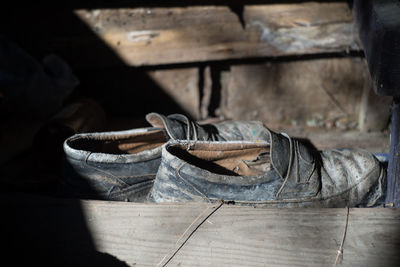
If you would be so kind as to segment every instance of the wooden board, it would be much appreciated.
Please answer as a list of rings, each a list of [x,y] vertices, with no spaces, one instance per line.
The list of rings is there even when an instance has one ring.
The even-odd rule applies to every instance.
[[[365,82],[362,95],[360,104],[359,121],[359,129],[364,132],[373,131],[381,131],[387,128],[391,113],[391,105],[393,101],[393,97],[389,96],[379,96],[373,91],[374,86],[369,72],[364,73],[366,79],[364,79]]]
[[[362,93],[367,80],[368,70],[364,61],[359,58],[333,58],[329,59],[320,59],[284,62],[269,64],[237,65],[231,67],[230,72],[223,73],[221,109],[222,114],[229,118],[248,120],[263,120],[267,125],[280,124],[292,125],[297,127],[308,126],[326,128],[336,128],[345,130],[357,128],[358,118]],[[388,121],[389,114],[384,118],[379,119]]]
[[[159,87],[165,94],[175,101],[178,106],[187,114],[191,116],[194,119],[200,119],[200,100],[199,77],[199,72],[198,68],[183,68],[179,69],[172,69],[148,71],[147,74]],[[155,105],[159,106],[163,103],[152,103],[152,105],[157,104]],[[144,87],[143,90],[147,90]]]
[[[135,66],[193,62],[258,57],[271,57],[320,53],[343,52],[359,49],[354,33],[352,15],[346,2],[327,3],[308,3],[257,5],[245,6],[243,10],[244,29],[237,14],[226,6],[201,6],[150,8],[80,9],[75,11],[76,16],[92,30],[92,35],[87,32],[73,32],[73,28],[68,30],[70,36],[55,36],[40,41],[40,46],[49,48],[68,57],[68,62],[79,60],[79,64],[71,63],[78,66],[115,64],[118,60],[128,65]],[[118,59],[107,60],[107,56],[112,50]],[[101,47],[107,45],[111,50],[100,54],[95,51],[105,51]]]
[[[123,266],[160,266],[172,258],[166,266],[333,266],[345,231],[347,209],[267,209],[226,205],[219,206],[206,204],[141,204],[114,202],[66,200],[19,195],[3,195],[1,201],[4,221],[10,223],[2,230],[10,235],[12,247],[19,256],[13,260],[21,263],[25,259],[32,264],[37,260],[42,265],[57,263],[62,266]],[[398,266],[400,243],[400,209],[350,209],[344,245],[342,266]],[[183,246],[171,257],[180,245]],[[5,256],[11,255],[7,250]]]

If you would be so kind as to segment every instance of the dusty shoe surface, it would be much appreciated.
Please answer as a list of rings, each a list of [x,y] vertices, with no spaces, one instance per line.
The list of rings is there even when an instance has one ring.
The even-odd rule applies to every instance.
[[[108,200],[141,202],[145,200],[148,193],[151,188],[161,161],[161,147],[169,140],[241,140],[251,138],[250,140],[262,140],[265,136],[264,125],[260,122],[245,122],[231,121],[214,124],[199,124],[180,114],[175,114],[167,116],[155,113],[150,113],[145,117],[152,127],[123,131],[77,134],[67,139],[64,144],[65,159],[63,163],[62,177],[60,182],[59,191],[62,196],[96,199],[104,199]]]
[[[166,139],[162,130],[149,128],[144,128],[125,131],[81,134],[77,134],[67,139],[64,144],[65,159],[62,166],[62,176],[59,185],[59,192],[62,196],[92,199],[99,199],[121,201],[128,201],[143,202],[153,184],[154,178],[160,163],[161,146],[165,143]]]
[[[171,141],[163,147],[161,164],[153,187],[148,197],[150,201],[159,202],[175,202],[192,201],[211,202],[219,200],[232,201],[238,204],[277,207],[335,207],[374,206],[380,204],[384,198],[385,173],[378,160],[370,152],[359,150],[332,150],[320,152],[310,146],[290,137],[267,130],[269,136],[266,142],[231,141],[227,142],[205,142]]]

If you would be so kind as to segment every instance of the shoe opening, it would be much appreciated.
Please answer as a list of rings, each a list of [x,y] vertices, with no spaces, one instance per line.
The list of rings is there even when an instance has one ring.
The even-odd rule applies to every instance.
[[[139,133],[119,135],[89,135],[86,137],[82,137],[69,140],[68,145],[72,148],[78,150],[82,150],[91,152],[96,153],[119,154],[135,154],[146,150],[150,150],[162,146],[166,141],[166,137],[162,130],[154,130],[152,131]]]
[[[167,148],[170,153],[190,164],[217,174],[235,176],[254,176],[263,174],[271,169],[270,156],[270,145],[246,144],[247,145],[224,144],[205,144],[196,143],[189,148],[183,144],[171,146]]]

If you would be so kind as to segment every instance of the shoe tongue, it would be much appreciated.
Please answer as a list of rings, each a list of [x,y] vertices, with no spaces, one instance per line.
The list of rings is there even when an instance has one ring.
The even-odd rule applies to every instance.
[[[289,139],[282,135],[269,130],[270,135],[270,139],[269,141],[271,149],[270,151],[271,159],[272,164],[275,169],[280,175],[281,177],[285,177],[286,176],[289,165],[290,155],[290,144]]]
[[[167,116],[162,115],[157,113],[150,113],[146,115],[146,119],[153,127],[165,129],[168,138],[176,140],[183,140],[188,139],[188,133],[190,121],[186,116],[179,114],[175,114]],[[189,139],[194,137],[190,136],[189,135]]]
[[[271,161],[274,168],[279,173],[282,178],[286,177],[290,163],[291,152],[292,154],[292,161],[294,161],[295,153],[296,153],[304,160],[308,162],[313,162],[314,160],[312,153],[305,145],[299,142],[297,144],[298,149],[291,147],[290,143],[289,138],[286,134],[278,134],[268,129],[270,136],[271,156]],[[304,172],[303,168],[308,168],[308,166],[304,166],[300,164],[297,171]],[[294,146],[294,139],[293,144]]]

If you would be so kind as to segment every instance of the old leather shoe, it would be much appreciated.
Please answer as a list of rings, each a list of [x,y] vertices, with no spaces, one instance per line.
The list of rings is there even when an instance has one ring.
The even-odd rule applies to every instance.
[[[123,131],[77,134],[67,139],[64,144],[65,159],[63,163],[63,168],[59,189],[59,195],[66,197],[73,197],[93,199],[101,199],[121,201],[131,201],[140,202],[144,201],[152,185],[161,160],[161,146],[169,140],[206,140],[210,141],[237,140],[262,140],[266,137],[262,122],[228,121],[212,124],[198,124],[180,113],[167,116],[155,113],[150,113],[145,117],[152,127]]]
[[[263,142],[234,141],[224,142],[212,142],[172,141],[163,146],[162,161],[153,187],[148,197],[150,201],[159,202],[173,202],[192,201],[211,202],[219,200],[229,201],[245,205],[257,205],[273,207],[317,207],[374,206],[380,204],[384,198],[385,171],[375,157],[367,151],[350,149],[342,150],[331,150],[319,152],[312,147],[284,134],[277,134],[265,128],[268,138]]]

